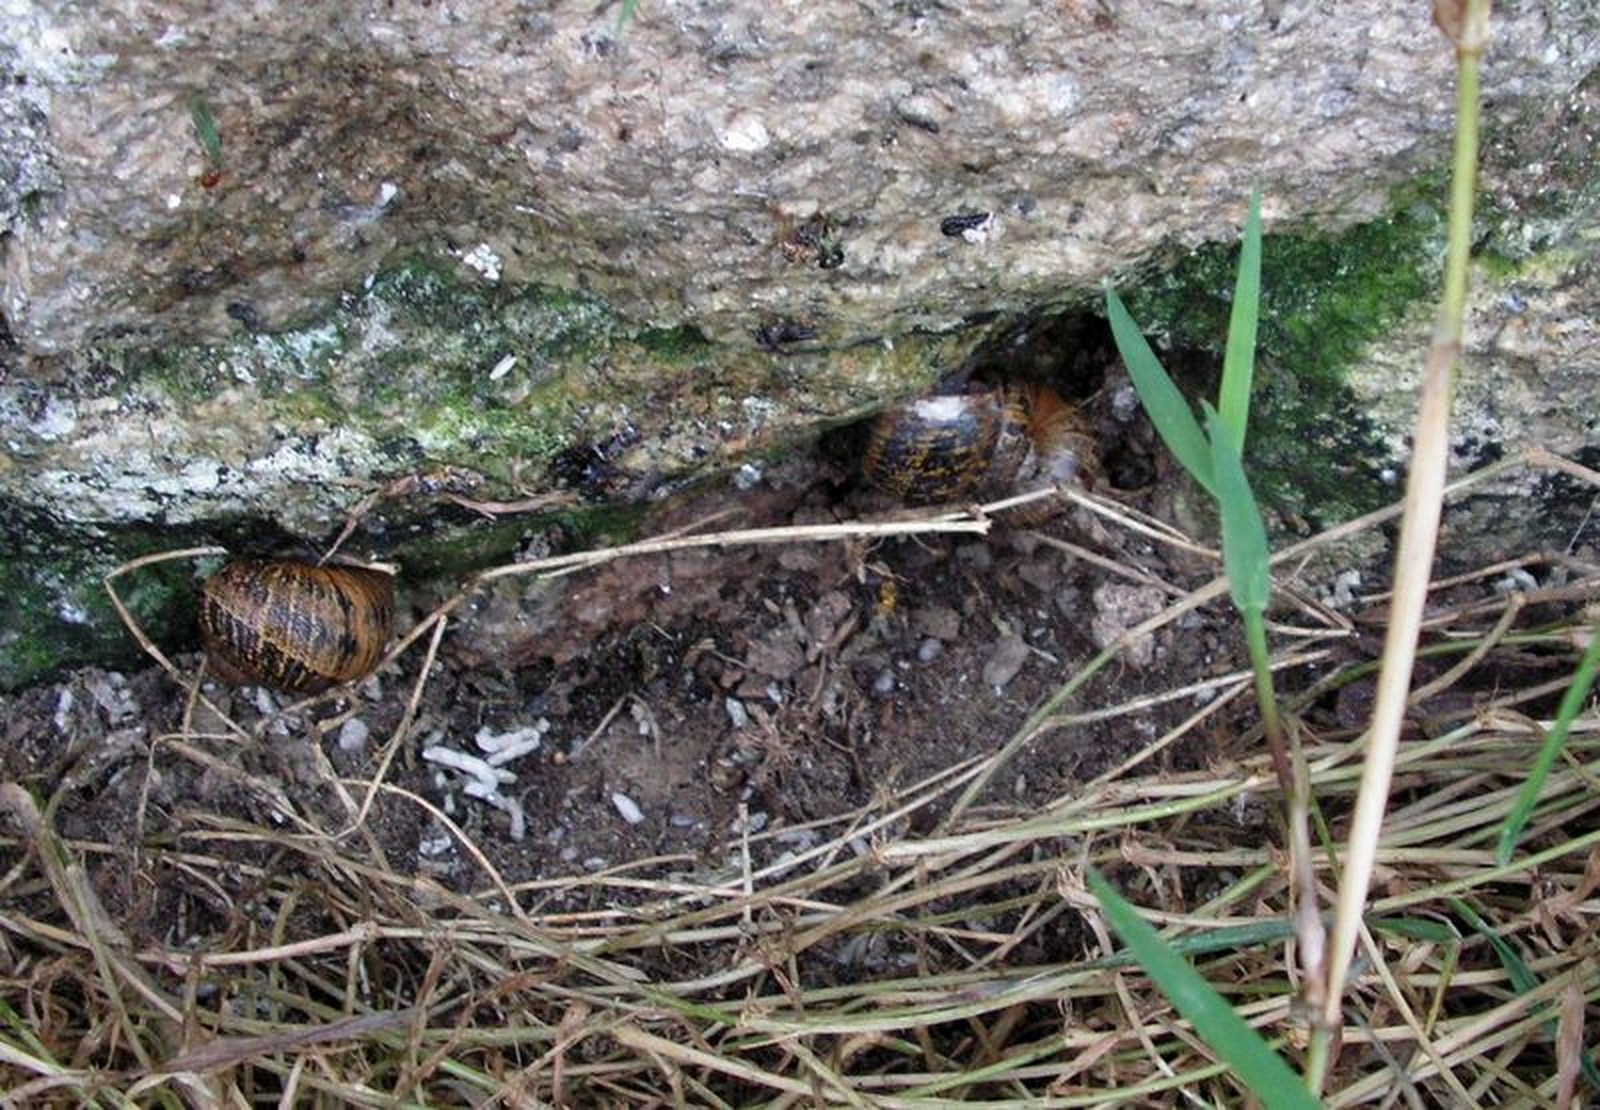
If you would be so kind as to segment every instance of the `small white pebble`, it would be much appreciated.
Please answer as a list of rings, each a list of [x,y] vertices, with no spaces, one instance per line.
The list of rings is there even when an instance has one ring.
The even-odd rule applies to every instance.
[[[507,354],[496,363],[489,373],[489,381],[497,381],[505,377],[518,361],[518,357],[514,354]]]
[[[725,709],[734,729],[743,729],[748,723],[749,719],[748,714],[743,704],[739,699],[730,696],[725,698]]]
[[[56,706],[52,720],[57,731],[65,732],[70,713],[75,703],[75,698],[70,687],[62,686],[59,691]]]
[[[342,751],[353,754],[363,751],[368,740],[370,731],[367,725],[358,717],[348,718],[341,726],[337,736],[337,744]]]
[[[619,792],[613,792],[610,796],[611,802],[625,821],[631,825],[638,825],[644,821],[645,815],[638,805],[628,796]]]

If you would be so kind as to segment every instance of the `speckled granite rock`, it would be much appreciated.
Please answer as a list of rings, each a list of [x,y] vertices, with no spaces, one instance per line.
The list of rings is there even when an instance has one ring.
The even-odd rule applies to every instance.
[[[3,303],[13,336],[31,352],[65,351],[91,340],[213,339],[306,317],[399,248],[435,249],[501,281],[535,280],[596,292],[640,322],[695,325],[718,341],[810,336],[832,343],[956,324],[976,312],[1013,310],[1072,297],[1168,246],[1231,238],[1251,184],[1266,186],[1269,223],[1292,217],[1336,226],[1378,214],[1395,183],[1438,166],[1450,124],[1452,54],[1420,3],[1232,0],[1179,6],[1157,1],[861,5],[645,2],[621,31],[616,6],[515,4],[337,5],[139,0],[123,5],[9,2],[0,63],[9,74],[0,117],[15,155],[0,178],[8,224]],[[1600,15],[1589,0],[1500,2],[1487,74],[1493,121],[1569,89],[1600,61]]]

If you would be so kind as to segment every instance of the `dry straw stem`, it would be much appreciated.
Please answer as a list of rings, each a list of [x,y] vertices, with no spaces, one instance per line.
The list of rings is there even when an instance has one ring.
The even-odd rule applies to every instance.
[[[1458,66],[1456,135],[1444,291],[1433,339],[1426,357],[1395,572],[1395,583],[1383,653],[1383,664],[1369,728],[1363,782],[1347,844],[1329,956],[1328,976],[1322,1023],[1328,1030],[1340,1027],[1343,991],[1373,870],[1410,685],[1444,500],[1449,444],[1449,420],[1455,371],[1463,336],[1477,159],[1478,66],[1488,43],[1488,0],[1440,0],[1435,10],[1441,26],[1455,42]]]
[[[994,775],[1001,753],[973,757],[833,818],[741,835],[701,858],[665,857],[512,885],[461,823],[449,828],[478,889],[463,892],[397,869],[359,837],[321,828],[273,785],[234,768],[234,781],[290,820],[286,829],[214,814],[188,814],[180,832],[140,846],[149,881],[191,887],[196,904],[222,903],[238,932],[197,942],[126,944],[85,916],[78,886],[33,849],[0,882],[0,937],[27,969],[72,967],[86,984],[82,1015],[50,1025],[37,1045],[0,1023],[0,1064],[39,1082],[97,1091],[103,1105],[148,1104],[202,1082],[212,1104],[287,1096],[358,1106],[486,1101],[542,1104],[1089,1106],[1196,1098],[1216,1106],[1239,1101],[1231,1079],[1121,954],[1095,940],[1084,867],[1108,869],[1252,1024],[1297,1050],[1289,917],[1294,895],[1267,817],[1281,806],[1271,769],[1246,737],[1197,772],[1152,766],[1155,755],[1185,736],[1218,726],[1244,683],[1179,682],[1194,710],[1179,711],[1176,691],[1068,709],[1062,694],[1035,727],[1073,728],[1073,718],[1178,721],[1117,767],[1032,809],[986,798],[926,839],[913,833]],[[1600,874],[1600,725],[1582,718],[1533,815],[1526,857],[1497,868],[1493,849],[1539,721],[1515,715],[1528,691],[1511,687],[1445,732],[1406,739],[1396,751],[1395,802],[1375,850],[1383,891],[1368,909],[1363,968],[1346,1000],[1345,1048],[1323,1087],[1332,1105],[1370,1104],[1399,1089],[1430,1105],[1534,1104],[1557,1097],[1556,1027],[1564,1012],[1600,994],[1600,944],[1592,927]],[[1451,698],[1520,642],[1514,600],[1441,609],[1439,643],[1480,668],[1449,667]],[[1309,786],[1330,825],[1346,822],[1361,775],[1359,737],[1333,733],[1305,737]],[[1352,661],[1322,678],[1328,691],[1362,671],[1346,624],[1306,607],[1306,626],[1272,662],[1287,681],[1336,657]],[[1522,955],[1541,986],[1525,997],[1479,936],[1452,928],[1451,899],[1464,899]],[[381,773],[343,785],[387,816],[439,813],[428,801],[384,781]],[[127,859],[124,844],[55,837],[54,856],[87,877]],[[1451,496],[1562,464],[1537,452],[1463,479]],[[210,738],[185,734],[164,739],[160,754],[226,766]],[[1393,517],[1390,509],[1282,553],[1292,561]],[[1339,881],[1332,858],[1312,856],[1313,879],[1325,890]],[[1208,583],[1172,607],[1179,612],[1222,595]],[[18,984],[10,996],[42,1000],[49,987]],[[1562,645],[1563,629],[1544,627],[1540,642]]]

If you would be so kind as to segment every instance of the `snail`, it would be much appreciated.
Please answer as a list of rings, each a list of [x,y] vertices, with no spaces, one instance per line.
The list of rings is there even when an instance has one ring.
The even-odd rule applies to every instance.
[[[978,387],[968,392],[921,397],[883,411],[872,423],[863,460],[863,472],[868,482],[909,502],[926,503],[956,500],[968,497],[999,498],[1069,482],[1085,483],[1096,457],[1087,425],[1074,407],[1047,386],[1029,383]],[[1047,500],[1014,509],[1012,519],[1025,524],[1038,524],[1054,511]]]
[[[234,559],[203,584],[198,626],[211,670],[226,682],[260,684],[295,693],[317,693],[335,684],[359,680],[372,671],[384,653],[393,623],[393,579],[379,570],[344,565],[324,566],[289,560]]]

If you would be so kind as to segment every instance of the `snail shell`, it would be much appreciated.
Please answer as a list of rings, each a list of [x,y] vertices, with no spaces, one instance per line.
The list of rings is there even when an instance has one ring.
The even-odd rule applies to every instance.
[[[981,388],[972,392],[919,398],[885,410],[872,423],[862,468],[868,482],[909,502],[923,503],[956,500],[967,497],[998,498],[1068,482],[1084,482],[1095,456],[1089,429],[1075,408],[1046,386],[1033,383]],[[1059,507],[1042,500],[1011,512],[1014,523],[1037,524]]]
[[[863,462],[863,473],[870,483],[909,502],[924,503],[955,500],[1005,483],[1026,455],[1026,413],[1018,393],[990,387],[973,393],[940,395],[915,399],[883,411],[872,423]]]
[[[391,633],[393,618],[393,581],[391,575],[371,569],[346,566],[320,566],[294,561],[235,559],[206,581],[202,589],[199,617],[200,634],[212,669],[223,681],[266,685],[294,693],[316,693],[336,684],[365,678],[381,659]]]

